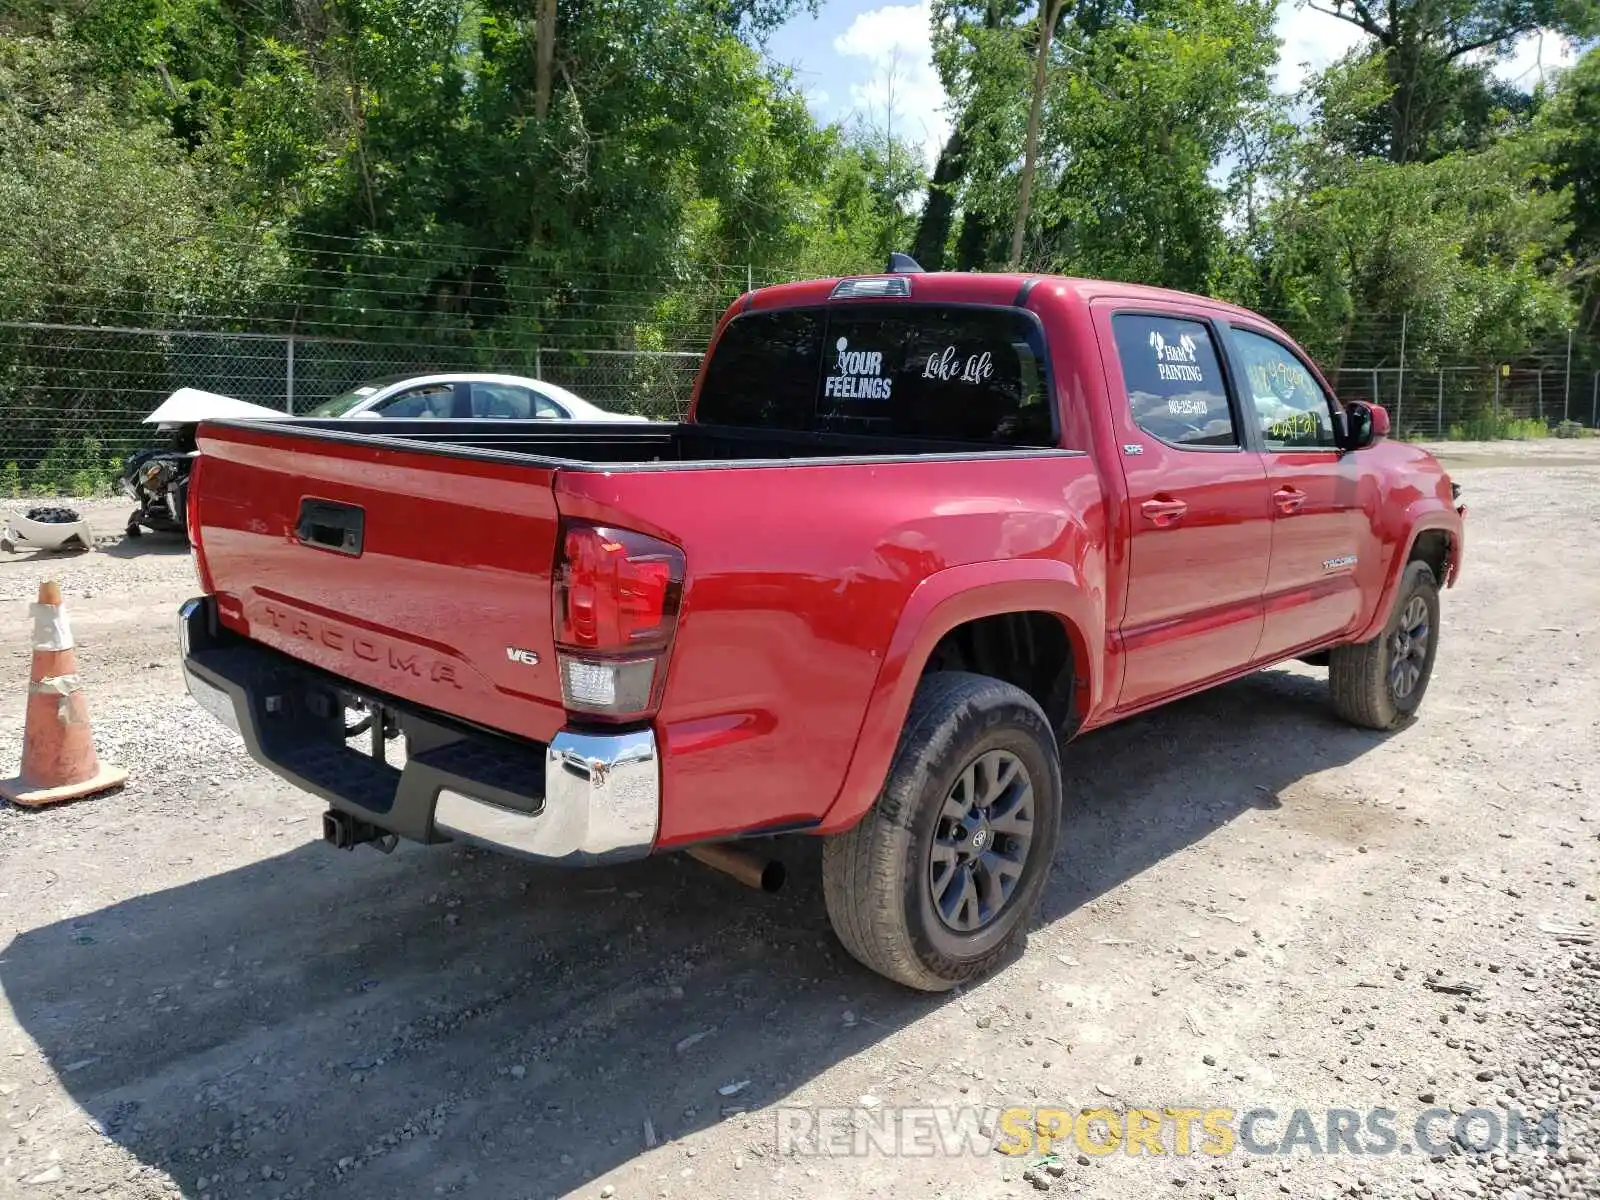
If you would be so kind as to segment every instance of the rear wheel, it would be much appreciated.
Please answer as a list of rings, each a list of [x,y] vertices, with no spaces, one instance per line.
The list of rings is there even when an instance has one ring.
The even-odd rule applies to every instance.
[[[1366,643],[1335,648],[1330,654],[1330,690],[1336,712],[1355,725],[1378,730],[1393,730],[1413,718],[1427,690],[1437,651],[1440,613],[1438,585],[1430,565],[1420,560],[1407,563],[1391,616],[1382,634]]]
[[[1062,803],[1059,759],[1054,734],[1036,702],[1018,688],[993,678],[960,672],[937,672],[921,681],[883,792],[858,826],[825,842],[823,857],[824,893],[830,920],[844,947],[864,965],[909,987],[943,991],[991,970],[1020,945],[1039,902],[1056,846]]]

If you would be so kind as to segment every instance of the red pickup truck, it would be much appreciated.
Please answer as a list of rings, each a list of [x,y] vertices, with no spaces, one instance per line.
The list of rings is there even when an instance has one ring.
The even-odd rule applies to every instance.
[[[204,594],[180,612],[188,686],[199,703],[240,732],[255,759],[331,805],[324,832],[334,843],[470,840],[552,863],[586,864],[689,849],[739,868],[736,839],[797,832],[822,836],[826,908],[844,946],[865,965],[914,988],[943,990],[991,968],[1021,942],[1049,872],[1062,816],[1059,741],[1288,658],[1327,664],[1334,709],[1363,727],[1393,729],[1417,712],[1438,650],[1440,589],[1459,573],[1465,512],[1443,470],[1425,451],[1391,441],[1381,408],[1338,401],[1309,359],[1268,320],[1215,300],[1125,284],[1009,274],[925,274],[903,261],[895,274],[788,284],[744,295],[719,322],[684,423],[605,426],[472,421],[204,423],[187,521]]]

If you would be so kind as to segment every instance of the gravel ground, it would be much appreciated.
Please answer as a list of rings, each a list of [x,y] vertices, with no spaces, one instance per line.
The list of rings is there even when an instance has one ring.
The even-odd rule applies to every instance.
[[[1600,960],[1592,943],[1599,910],[1600,658],[1600,444],[1443,447],[1471,508],[1465,580],[1445,598],[1444,643],[1421,721],[1388,738],[1346,728],[1328,715],[1322,672],[1300,666],[1266,673],[1085,738],[1068,750],[1069,825],[1029,952],[992,979],[948,997],[910,996],[853,965],[830,938],[809,841],[780,844],[795,882],[764,898],[676,857],[573,876],[453,847],[342,855],[320,844],[317,803],[269,777],[183,695],[172,629],[175,606],[196,588],[181,542],[149,536],[71,558],[0,561],[0,765],[17,761],[28,659],[26,606],[41,578],[58,577],[67,593],[102,754],[133,772],[123,793],[39,813],[0,807],[0,1196],[255,1197],[756,1197],[1080,1195],[1086,1197],[1600,1197]],[[992,1109],[1038,1107],[1273,1109],[1254,1139],[1292,1154],[1063,1154],[1048,1162],[996,1153],[895,1157],[778,1136],[836,1105],[869,1122],[904,1106]],[[1477,1151],[1488,1117],[1555,1115],[1558,1145]],[[1327,1136],[1328,1110],[1393,1110],[1396,1149]],[[125,505],[80,505],[107,535],[119,532]],[[1299,1107],[1318,1151],[1290,1136]],[[1411,1130],[1431,1112],[1433,1141],[1416,1144]]]

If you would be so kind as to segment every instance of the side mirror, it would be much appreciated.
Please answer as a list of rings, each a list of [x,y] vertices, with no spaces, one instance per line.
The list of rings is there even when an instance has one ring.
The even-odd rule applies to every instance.
[[[1353,400],[1344,405],[1344,434],[1341,448],[1348,450],[1360,450],[1389,435],[1391,428],[1386,411],[1382,406]]]

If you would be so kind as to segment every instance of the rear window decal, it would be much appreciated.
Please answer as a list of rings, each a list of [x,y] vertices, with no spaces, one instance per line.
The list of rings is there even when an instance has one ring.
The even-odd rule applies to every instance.
[[[922,377],[947,382],[955,380],[966,383],[977,384],[985,382],[993,377],[994,371],[991,354],[987,351],[968,356],[962,363],[957,346],[950,345],[938,354],[931,354],[926,361]]]
[[[850,351],[848,338],[840,337],[835,344],[837,352],[834,370],[824,381],[824,396],[831,397],[885,400],[891,398],[892,380],[882,376],[883,354],[878,351]]]

